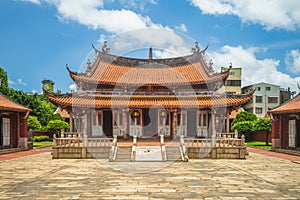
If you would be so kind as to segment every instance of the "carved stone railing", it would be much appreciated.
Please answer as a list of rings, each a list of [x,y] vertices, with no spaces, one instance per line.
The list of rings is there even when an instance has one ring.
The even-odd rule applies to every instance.
[[[163,162],[164,161],[167,161],[167,157],[166,148],[164,142],[164,136],[162,133],[160,136],[161,153]]]
[[[180,137],[180,148],[181,160],[187,162],[188,160],[188,154],[186,146],[185,147],[184,137],[182,134]]]
[[[70,138],[81,137],[82,135],[82,133],[78,132],[63,132],[59,135],[61,135],[61,138]]]
[[[76,147],[81,147],[82,145],[82,139],[78,137],[62,138],[58,138],[57,139],[56,134],[54,134],[53,139],[53,147],[71,147],[69,146]]]
[[[137,143],[137,137],[135,134],[133,137],[133,142],[132,147],[130,160],[133,161],[137,160],[136,159],[136,155]]]
[[[111,148],[109,157],[109,161],[114,161],[116,160],[117,150],[118,149],[117,144],[117,137],[115,134],[114,136]]]
[[[187,147],[245,147],[245,139],[244,134],[241,139],[228,137],[220,138],[200,138],[202,139],[196,138],[185,138],[184,140]]]
[[[83,147],[81,146],[88,147],[111,147],[112,145],[112,139],[110,138],[87,138],[86,136],[82,137],[79,137],[74,134],[73,135],[73,137],[71,137],[72,134],[67,134],[70,136],[68,137],[64,137],[58,138],[57,139],[56,134],[54,134],[53,139],[53,147],[59,147],[74,146]]]

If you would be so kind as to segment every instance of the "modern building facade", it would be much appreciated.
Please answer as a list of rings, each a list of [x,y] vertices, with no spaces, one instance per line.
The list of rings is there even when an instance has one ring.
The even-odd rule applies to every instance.
[[[0,149],[7,148],[19,148],[23,150],[27,150],[28,149],[27,145],[28,141],[27,119],[30,112],[30,109],[29,109],[14,102],[10,100],[6,97],[4,95],[0,94]]]
[[[228,70],[229,70],[229,75],[225,82],[224,86],[220,89],[220,92],[224,92],[226,94],[240,94],[242,93],[241,86],[242,68],[231,68],[233,67],[228,68],[222,67],[221,70],[222,73]]]
[[[254,114],[259,118],[262,118],[267,116],[267,112],[271,109],[279,106],[280,104],[280,86],[275,85],[267,83],[258,83],[256,84],[250,85],[242,88],[242,92],[246,92],[250,90],[255,89],[255,91],[253,95],[253,100],[252,100],[247,104],[244,107],[245,110]]]
[[[96,57],[93,63],[89,63],[87,69],[84,73],[73,72],[67,67],[70,76],[80,89],[72,94],[55,94],[45,90],[49,100],[62,109],[67,110],[75,122],[77,131],[81,132],[88,137],[111,137],[115,135],[126,138],[130,136],[145,137],[154,137],[162,134],[166,137],[173,138],[180,135],[191,137],[210,137],[217,133],[222,131],[224,119],[230,115],[231,111],[236,110],[247,103],[252,99],[252,93],[240,95],[235,94],[225,95],[216,92],[224,83],[230,74],[229,70],[219,73],[214,73],[211,65],[207,65],[204,56],[205,50],[201,51],[195,47],[193,54],[186,56],[173,58],[157,59],[152,59],[152,49],[149,50],[149,58],[145,59],[115,56],[105,51],[100,51],[94,47]]]

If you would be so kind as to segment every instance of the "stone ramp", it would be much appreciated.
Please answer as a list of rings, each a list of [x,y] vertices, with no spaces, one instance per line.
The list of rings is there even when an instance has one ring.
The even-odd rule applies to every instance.
[[[138,146],[136,149],[136,156],[135,161],[163,161],[161,147],[159,146]]]

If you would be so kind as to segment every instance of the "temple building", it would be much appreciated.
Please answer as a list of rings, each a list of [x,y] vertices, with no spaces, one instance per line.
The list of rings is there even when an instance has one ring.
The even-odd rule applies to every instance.
[[[180,135],[187,137],[209,137],[222,131],[226,126],[225,131],[229,132],[229,117],[230,113],[249,102],[252,98],[252,92],[245,94],[221,94],[216,92],[224,83],[229,75],[229,70],[219,73],[214,72],[211,64],[207,64],[204,58],[206,49],[202,50],[196,45],[192,54],[186,56],[160,59],[154,59],[152,55],[152,48],[149,49],[149,57],[145,59],[118,56],[110,54],[107,50],[98,50],[93,46],[96,55],[93,62],[88,62],[86,71],[81,73],[72,71],[67,67],[70,76],[80,89],[72,94],[55,94],[45,90],[48,99],[60,108],[65,110],[71,115],[71,131],[77,131],[84,134],[88,137],[111,137],[115,135],[121,138],[126,138],[133,136],[144,138],[157,136],[162,134],[166,137],[173,138]]]
[[[31,110],[10,100],[6,97],[0,93],[0,149],[10,149],[12,148],[24,150],[28,150],[28,136],[27,123],[27,119]]]
[[[300,93],[289,101],[280,106],[269,111],[268,112],[272,120],[272,147],[274,150],[279,149],[298,149],[299,151],[300,145]]]

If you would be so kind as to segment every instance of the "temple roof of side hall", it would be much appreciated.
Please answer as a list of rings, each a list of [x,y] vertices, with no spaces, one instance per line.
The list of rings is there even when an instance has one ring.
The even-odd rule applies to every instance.
[[[103,108],[149,108],[154,107],[158,105],[167,108],[197,108],[202,109],[216,107],[231,107],[234,109],[244,105],[250,101],[253,97],[252,93],[241,95],[198,95],[185,95],[181,96],[171,95],[92,95],[88,93],[60,94],[52,94],[46,91],[46,95],[49,100],[56,105],[62,108],[75,107],[82,107],[80,108],[92,107],[100,109]]]

